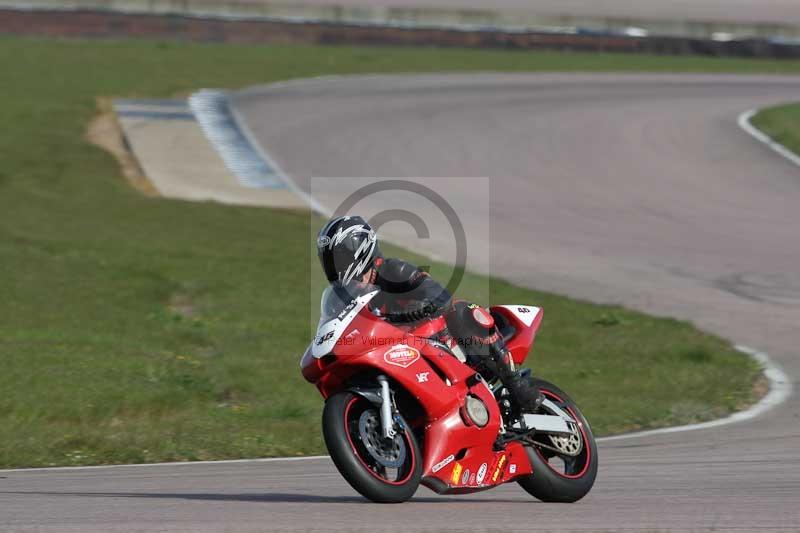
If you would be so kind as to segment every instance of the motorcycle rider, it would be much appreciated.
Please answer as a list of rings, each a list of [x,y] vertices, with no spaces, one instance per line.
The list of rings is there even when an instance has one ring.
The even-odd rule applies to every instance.
[[[376,233],[361,216],[345,216],[332,219],[320,230],[317,240],[318,257],[332,290],[344,302],[350,301],[354,285],[367,284],[377,286],[381,291],[370,304],[386,320],[397,322],[412,322],[443,314],[447,325],[447,331],[440,332],[439,337],[452,337],[464,351],[469,365],[488,378],[497,377],[509,391],[521,411],[534,411],[542,401],[540,391],[527,379],[514,370],[512,359],[490,313],[478,305],[456,299],[427,273],[410,263],[399,259],[383,258],[378,245]]]

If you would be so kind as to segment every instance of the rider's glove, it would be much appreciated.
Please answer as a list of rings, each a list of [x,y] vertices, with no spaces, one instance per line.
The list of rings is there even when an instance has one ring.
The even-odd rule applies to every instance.
[[[434,314],[437,310],[437,306],[427,298],[420,301],[415,304],[414,308],[409,311],[409,316],[414,320],[421,320],[430,316]]]
[[[401,312],[391,313],[387,315],[387,319],[393,322],[413,322],[425,319],[433,315],[439,309],[437,305],[429,299],[426,298],[407,305],[405,309]]]

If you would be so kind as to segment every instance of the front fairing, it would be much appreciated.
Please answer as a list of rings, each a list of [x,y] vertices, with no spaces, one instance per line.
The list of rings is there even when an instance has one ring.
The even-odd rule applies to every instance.
[[[342,346],[355,346],[354,337],[359,334],[358,328],[352,324],[361,315],[371,322],[377,320],[370,309],[369,304],[379,291],[376,286],[362,283],[352,282],[344,286],[337,283],[332,285],[324,290],[320,302],[320,318],[316,333],[301,359],[300,365],[303,376],[311,383],[317,383],[326,372],[326,368],[332,360],[330,356]],[[368,338],[372,336],[372,332],[362,326],[364,337]]]

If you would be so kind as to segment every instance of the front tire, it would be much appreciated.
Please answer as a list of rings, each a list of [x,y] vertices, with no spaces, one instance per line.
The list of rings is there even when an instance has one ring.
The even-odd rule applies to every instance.
[[[580,451],[575,447],[575,442],[563,441],[562,447],[566,452],[561,454],[545,447],[533,445],[525,446],[533,471],[531,475],[519,480],[519,485],[531,495],[545,502],[555,502],[570,503],[580,500],[590,491],[596,479],[598,464],[597,446],[589,424],[572,399],[552,383],[535,378],[534,382],[544,396],[568,412],[578,423],[578,433],[581,443]],[[538,435],[533,438],[552,447],[557,447],[553,441],[547,442],[548,435]]]
[[[341,392],[327,399],[323,412],[323,436],[330,455],[339,472],[354,489],[373,502],[384,503],[399,503],[410,499],[418,488],[422,473],[421,455],[418,444],[410,427],[398,428],[393,441],[384,440],[381,433],[379,408],[364,398],[351,392]]]

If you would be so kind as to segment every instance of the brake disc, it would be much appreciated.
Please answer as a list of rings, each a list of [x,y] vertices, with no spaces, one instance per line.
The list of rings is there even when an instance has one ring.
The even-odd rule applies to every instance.
[[[388,468],[400,468],[404,463],[406,456],[406,446],[400,431],[391,439],[387,439],[383,437],[381,423],[376,411],[372,409],[367,409],[361,415],[359,419],[359,433],[362,441],[369,454],[373,458],[381,465]]]

